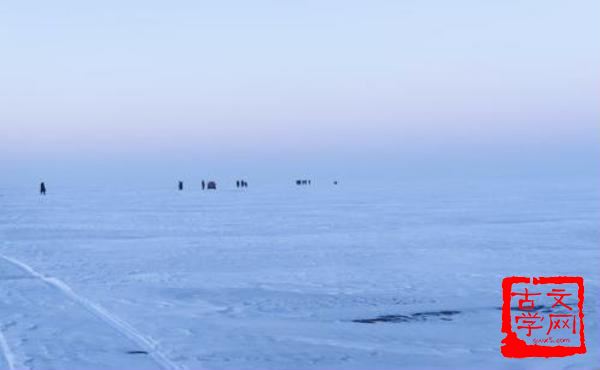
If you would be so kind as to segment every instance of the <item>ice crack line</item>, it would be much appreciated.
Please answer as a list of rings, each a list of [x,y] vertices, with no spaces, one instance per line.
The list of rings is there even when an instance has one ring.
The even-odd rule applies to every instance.
[[[14,370],[17,368],[15,358],[13,353],[1,329],[0,331],[0,348],[7,364],[9,370]]]
[[[150,338],[143,335],[128,323],[111,313],[101,306],[76,293],[71,287],[59,279],[41,274],[28,265],[11,257],[0,255],[1,258],[17,266],[32,276],[59,290],[64,294],[74,301],[80,304],[90,312],[141,347],[163,368],[167,370],[185,370],[184,366],[169,359],[165,354],[160,351],[156,342]],[[5,340],[0,335],[0,345],[9,365],[14,364],[12,361],[12,354]]]

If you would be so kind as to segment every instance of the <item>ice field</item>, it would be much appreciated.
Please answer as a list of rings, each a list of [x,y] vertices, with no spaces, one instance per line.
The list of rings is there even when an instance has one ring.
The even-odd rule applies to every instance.
[[[600,287],[600,186],[586,181],[438,182],[357,185],[342,180],[336,187],[329,181],[314,181],[312,186],[278,185],[253,185],[243,191],[221,183],[217,191],[202,191],[188,183],[182,193],[173,186],[133,189],[68,188],[48,183],[48,196],[40,197],[34,188],[0,188],[0,368],[9,369],[524,369],[600,369],[600,332],[598,324],[598,294]],[[557,359],[505,359],[500,353],[501,278],[512,275],[538,276],[577,275],[584,276],[587,354]],[[386,320],[385,315],[397,315],[401,320]]]

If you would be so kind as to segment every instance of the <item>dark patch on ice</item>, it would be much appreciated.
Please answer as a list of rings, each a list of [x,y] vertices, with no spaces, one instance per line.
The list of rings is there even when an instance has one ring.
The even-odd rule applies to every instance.
[[[517,311],[532,312],[536,312],[547,313],[551,312],[550,308],[547,307],[543,305],[538,305],[531,309],[523,310],[518,307],[511,307],[511,311]],[[502,308],[503,307],[499,306],[495,308],[498,310],[502,310]]]
[[[515,306],[511,307],[511,311],[514,312],[530,312],[551,313],[567,313],[569,312],[565,309],[561,307],[555,307],[553,308],[548,306],[542,305],[538,305],[531,309],[521,309],[517,306]],[[573,302],[568,302],[565,304],[572,306],[577,306],[577,303]],[[501,306],[495,308],[498,310],[502,310]]]
[[[126,352],[128,353],[126,354],[133,354],[131,355],[142,354],[147,355],[148,353],[147,351],[139,350],[131,350]]]
[[[370,324],[382,322],[401,323],[413,322],[420,321],[427,321],[433,319],[437,319],[445,321],[451,321],[453,316],[457,315],[461,313],[461,311],[453,310],[441,310],[443,311],[419,312],[407,315],[384,315],[373,318],[367,319],[358,319],[352,320],[352,322],[361,323],[366,323]]]

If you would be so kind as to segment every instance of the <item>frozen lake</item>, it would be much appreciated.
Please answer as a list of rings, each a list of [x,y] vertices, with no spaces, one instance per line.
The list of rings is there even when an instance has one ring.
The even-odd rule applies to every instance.
[[[0,188],[0,368],[73,369],[126,368],[209,369],[417,369],[463,368],[468,369],[587,369],[600,366],[598,308],[600,285],[600,190],[597,183],[576,182],[564,183],[522,181],[506,183],[411,183],[388,187],[322,183],[305,186],[252,186],[244,191],[222,186],[214,193],[190,188],[178,193],[174,187],[132,190],[78,190],[49,185],[49,195],[43,198],[30,189]],[[538,276],[583,275],[586,286],[586,334],[588,354],[568,358],[509,360],[500,355],[501,278],[512,275]],[[387,315],[397,315],[397,320],[380,319]]]

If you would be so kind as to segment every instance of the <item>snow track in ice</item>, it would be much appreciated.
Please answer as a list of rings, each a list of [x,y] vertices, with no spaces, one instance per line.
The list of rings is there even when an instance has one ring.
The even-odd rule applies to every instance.
[[[17,368],[15,360],[14,355],[1,329],[0,332],[0,349],[5,360],[7,364],[9,370],[14,370]]]
[[[128,323],[111,313],[101,306],[76,293],[71,287],[59,279],[41,274],[28,265],[11,257],[0,255],[2,259],[17,266],[32,276],[59,290],[68,297],[81,305],[90,312],[141,347],[163,368],[169,370],[182,370],[186,367],[169,359],[165,354],[160,351],[156,342],[150,338],[143,335]],[[11,370],[15,368],[12,353],[2,333],[0,331],[0,346],[6,360]]]

